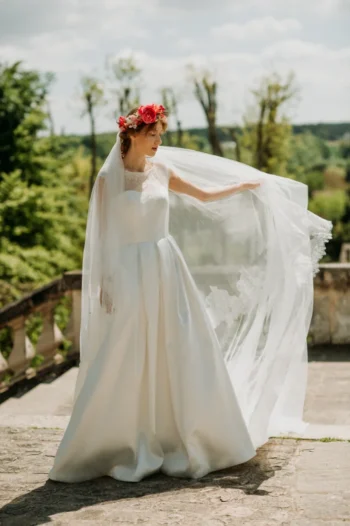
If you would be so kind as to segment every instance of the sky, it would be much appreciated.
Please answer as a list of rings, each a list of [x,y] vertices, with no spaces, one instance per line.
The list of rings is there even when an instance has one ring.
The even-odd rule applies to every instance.
[[[187,65],[210,70],[218,83],[218,124],[242,124],[242,117],[252,102],[251,90],[258,87],[261,77],[276,71],[284,78],[293,70],[299,90],[298,99],[288,108],[289,116],[294,123],[339,122],[350,121],[350,0],[104,0],[0,0],[0,63],[11,63],[21,59],[24,67],[56,74],[49,97],[56,133],[87,133],[89,129],[88,119],[81,117],[82,105],[79,95],[80,78],[84,75],[95,75],[104,87],[110,103],[97,112],[97,132],[115,131],[116,106],[112,93],[113,86],[107,78],[106,61],[132,55],[142,71],[141,104],[160,103],[160,88],[172,86],[178,95],[180,117],[184,128],[206,125],[203,112],[193,93],[193,89],[187,73]]]

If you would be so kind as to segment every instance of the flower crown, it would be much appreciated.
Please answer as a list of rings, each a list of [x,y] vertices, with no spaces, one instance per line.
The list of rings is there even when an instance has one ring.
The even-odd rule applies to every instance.
[[[128,116],[120,116],[117,122],[119,126],[121,133],[125,131],[129,128],[135,129],[142,123],[146,124],[150,124],[154,123],[158,120],[167,123],[166,110],[163,105],[149,104],[151,105],[141,106],[136,110],[136,112]]]

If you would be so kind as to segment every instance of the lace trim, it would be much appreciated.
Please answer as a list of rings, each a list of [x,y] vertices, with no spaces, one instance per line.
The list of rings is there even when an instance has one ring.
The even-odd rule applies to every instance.
[[[125,190],[133,190],[142,191],[144,182],[148,179],[148,172],[140,173],[142,172],[131,172],[125,171],[125,178],[124,182],[125,186]]]
[[[124,184],[125,190],[135,190],[140,192],[144,190],[144,185],[145,181],[149,179],[154,167],[152,163],[147,162],[145,168],[144,172],[134,172],[124,169]]]
[[[327,226],[327,230],[320,232],[316,232],[312,233],[310,238],[311,248],[311,259],[312,263],[313,275],[314,277],[319,271],[319,262],[322,257],[326,254],[326,244],[332,237],[332,231],[333,225],[330,221]]]
[[[229,325],[240,317],[246,314],[259,300],[259,294],[263,287],[264,279],[264,270],[258,267],[251,267],[249,270],[242,267],[239,278],[236,284],[237,294],[231,294],[225,289],[221,289],[216,286],[210,286],[210,292],[205,298],[205,304],[215,328],[223,322]]]

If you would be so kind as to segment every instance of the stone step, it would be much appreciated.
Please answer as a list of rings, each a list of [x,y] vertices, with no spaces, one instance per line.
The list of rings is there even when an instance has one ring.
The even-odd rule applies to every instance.
[[[20,397],[11,397],[0,405],[0,423],[9,416],[24,415],[31,417],[31,415],[40,416],[66,416],[70,414],[72,405],[75,385],[78,371],[78,367],[73,367],[56,379],[49,383],[41,383]]]

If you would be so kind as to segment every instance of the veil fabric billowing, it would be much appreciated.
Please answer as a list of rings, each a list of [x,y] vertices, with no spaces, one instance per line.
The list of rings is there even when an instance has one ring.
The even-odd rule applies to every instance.
[[[219,200],[203,202],[182,194],[170,193],[170,233],[179,245],[202,297],[216,333],[229,375],[253,441],[257,447],[265,442],[269,436],[301,430],[304,425],[302,416],[307,376],[307,350],[306,341],[313,309],[313,277],[318,269],[318,261],[325,252],[325,244],[331,237],[332,223],[308,211],[308,190],[306,185],[293,180],[261,172],[244,164],[204,153],[172,147],[160,147],[155,159],[170,167],[181,178],[203,188],[218,188],[240,182],[261,180],[262,184],[256,189],[239,193]],[[118,264],[123,228],[122,221],[118,221],[118,198],[124,189],[124,167],[120,151],[119,136],[97,177],[90,200],[83,261],[81,338],[80,342],[81,368],[86,368],[103,344],[108,325],[113,319],[113,307],[118,296]],[[101,284],[108,293],[107,301],[100,302]]]

